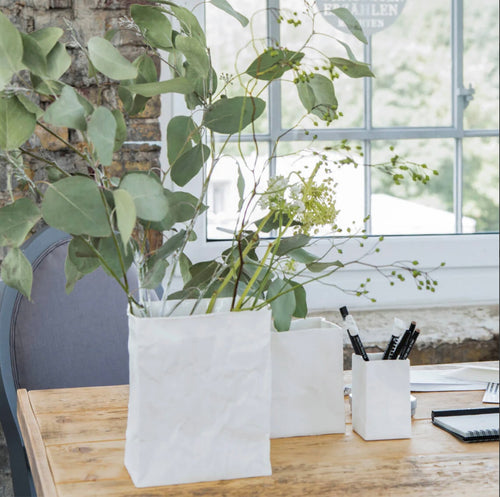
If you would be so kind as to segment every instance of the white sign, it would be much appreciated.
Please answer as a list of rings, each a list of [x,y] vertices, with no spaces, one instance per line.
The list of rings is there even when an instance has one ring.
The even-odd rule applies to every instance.
[[[375,33],[384,29],[391,25],[400,15],[404,7],[406,0],[343,0],[339,1],[323,0],[316,0],[319,11],[328,22],[335,27],[343,31],[348,31],[342,20],[333,13],[334,10],[340,8],[346,8],[357,18],[366,36]]]

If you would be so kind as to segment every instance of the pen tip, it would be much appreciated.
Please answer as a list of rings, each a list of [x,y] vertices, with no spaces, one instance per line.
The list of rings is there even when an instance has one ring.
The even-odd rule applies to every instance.
[[[342,317],[345,318],[349,313],[346,306],[344,306],[339,309],[340,312]]]

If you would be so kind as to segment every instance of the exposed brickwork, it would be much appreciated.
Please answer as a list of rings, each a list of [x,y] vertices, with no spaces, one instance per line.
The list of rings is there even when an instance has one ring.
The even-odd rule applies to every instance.
[[[78,44],[84,45],[89,38],[96,35],[103,35],[105,31],[119,26],[119,20],[128,14],[129,5],[133,3],[149,3],[145,1],[119,0],[28,0],[15,2],[7,0],[0,0],[0,8],[17,27],[28,32],[48,26],[57,26],[66,30],[63,39],[72,58],[72,67],[63,77],[64,82],[77,88],[80,93],[94,103],[123,110],[117,94],[117,87],[100,75],[100,89],[94,79],[88,76],[87,60]],[[37,127],[36,134],[26,146],[34,154],[48,161],[54,161],[62,168],[70,173],[87,171],[84,161],[57,139],[44,129]],[[128,148],[115,154],[114,162],[108,169],[108,174],[118,176],[129,170],[147,170],[152,167],[159,169],[159,147],[145,145]],[[142,113],[132,117],[126,116],[129,141],[148,142],[161,141],[161,136],[158,120],[161,111],[159,98],[152,98]],[[115,36],[113,42],[119,47],[122,54],[130,60],[135,59],[142,51],[139,38],[129,31]],[[35,181],[46,181],[46,163],[31,156],[26,156],[25,161],[29,176]],[[10,198],[6,191],[7,186],[5,170],[5,165],[0,162],[0,205],[4,205]],[[81,146],[80,134],[72,130],[59,130],[63,138],[77,148]],[[15,197],[26,194],[25,188],[21,187],[14,192]],[[39,102],[43,108],[50,104],[50,100]],[[158,69],[160,61],[156,61]],[[73,33],[67,27],[71,26]]]

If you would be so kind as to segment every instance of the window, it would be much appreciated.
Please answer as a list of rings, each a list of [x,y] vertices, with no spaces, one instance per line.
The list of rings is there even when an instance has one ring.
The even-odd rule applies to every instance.
[[[317,29],[349,43],[358,59],[369,63],[376,77],[339,80],[336,89],[344,116],[327,127],[306,119],[301,127],[283,135],[301,110],[294,86],[273,84],[266,96],[267,108],[257,123],[257,141],[266,158],[280,135],[277,157],[272,160],[266,172],[271,176],[301,165],[301,159],[292,151],[303,149],[312,134],[317,135],[318,144],[337,144],[345,139],[362,149],[365,165],[388,160],[391,146],[400,155],[438,170],[439,174],[426,187],[413,184],[392,185],[381,172],[369,166],[338,172],[338,204],[344,216],[342,223],[363,226],[370,235],[387,235],[380,253],[374,261],[379,264],[400,259],[417,259],[427,267],[436,267],[444,260],[447,266],[435,274],[440,283],[436,294],[417,292],[410,283],[391,289],[382,280],[371,288],[380,305],[428,305],[454,303],[495,302],[498,298],[498,194],[499,160],[498,3],[490,0],[455,0],[436,2],[430,0],[340,1],[317,0],[323,11],[340,6],[350,7],[367,29],[369,44],[352,43],[353,37],[330,24],[327,15],[316,17]],[[204,225],[199,227],[199,240],[190,253],[197,259],[220,252],[229,229],[234,228],[234,199],[238,167],[222,162],[210,196],[218,207],[208,212]],[[218,73],[234,73],[235,54],[239,69],[244,71],[256,55],[252,50],[241,50],[249,42],[250,32],[209,4],[205,12],[195,11],[205,21],[208,43],[212,49],[213,65]],[[253,37],[262,39],[262,49],[270,40],[291,49],[296,48],[297,31],[309,27],[276,22],[280,0],[231,0],[232,6],[252,19]],[[309,307],[333,307],[340,301],[362,307],[362,301],[337,294],[335,288],[318,285],[310,294]],[[350,289],[371,273],[365,269],[357,269],[335,277],[333,284]],[[301,12],[304,0],[286,0],[281,7],[290,13]],[[332,38],[318,37],[318,50],[332,42]],[[381,29],[379,17],[385,8],[385,27]],[[251,143],[254,137],[248,135],[240,138]],[[338,44],[339,57],[346,55]],[[256,154],[251,146],[248,154]]]

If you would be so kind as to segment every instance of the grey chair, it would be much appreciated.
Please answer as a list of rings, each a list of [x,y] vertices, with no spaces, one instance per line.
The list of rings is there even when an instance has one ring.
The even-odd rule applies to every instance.
[[[32,303],[15,290],[0,283],[0,420],[4,431],[9,453],[15,497],[36,496],[17,419],[17,407],[16,392],[17,388],[38,389],[128,384],[128,356],[127,299],[119,285],[100,268],[78,282],[70,296],[65,293],[64,263],[70,236],[52,228],[45,228],[29,239],[21,248],[34,267]]]

